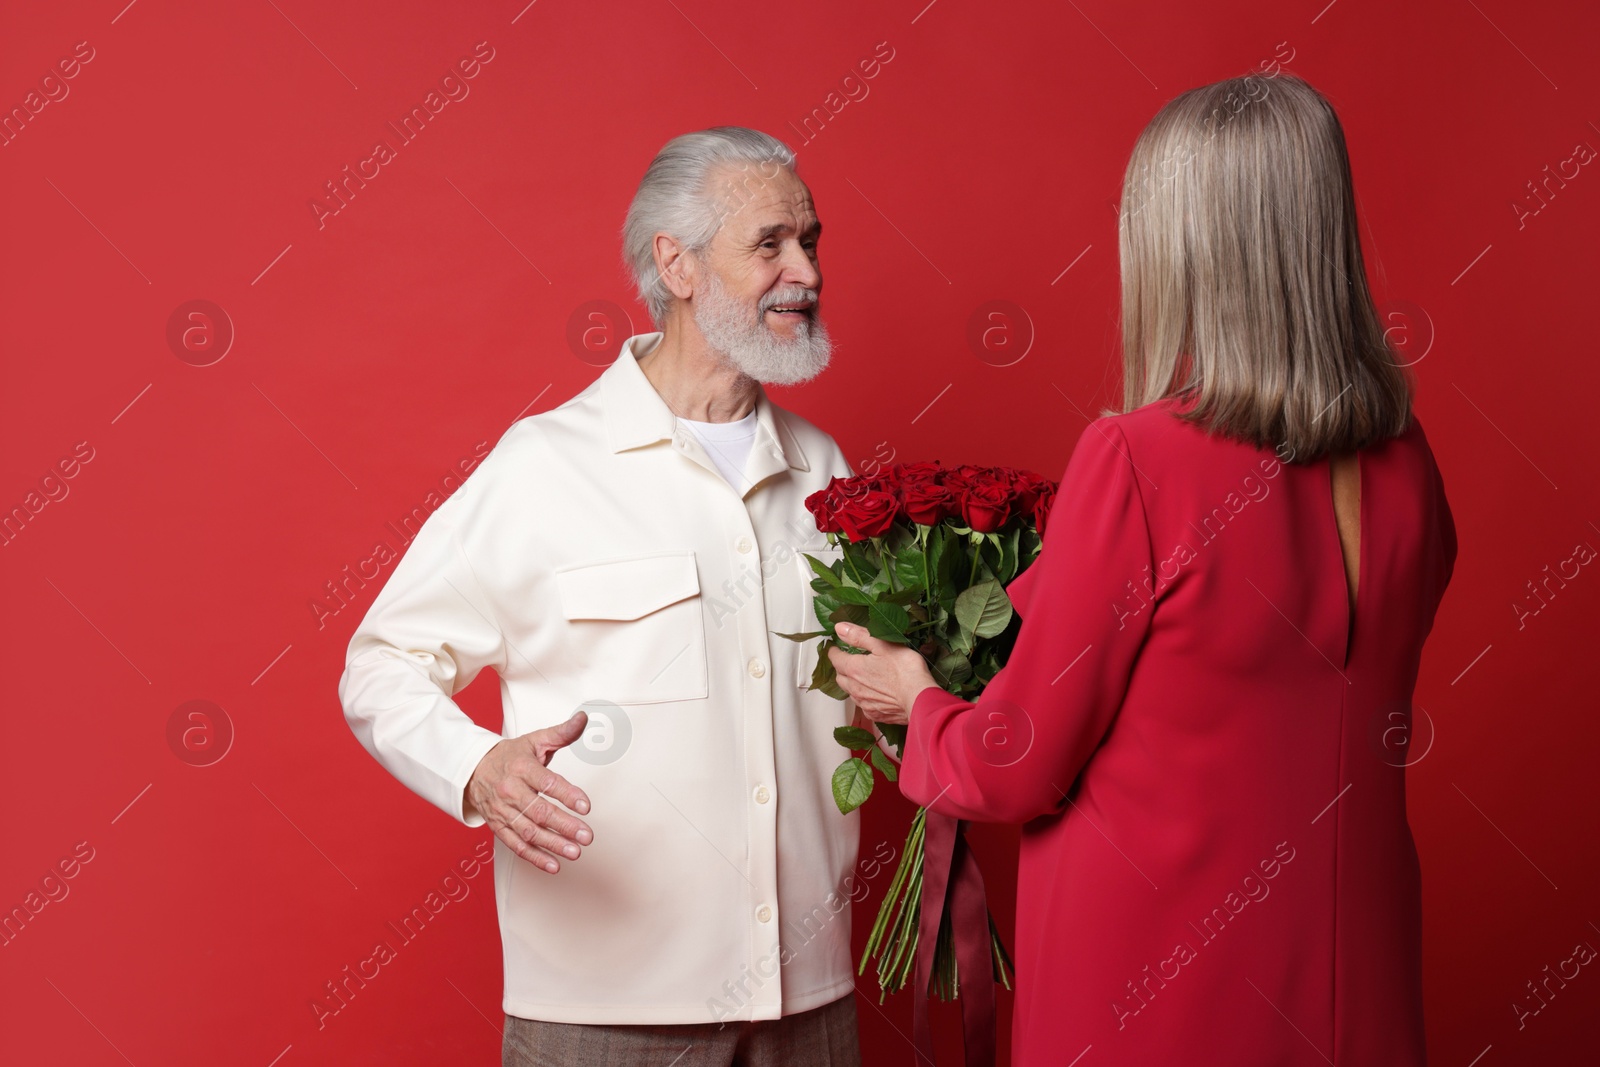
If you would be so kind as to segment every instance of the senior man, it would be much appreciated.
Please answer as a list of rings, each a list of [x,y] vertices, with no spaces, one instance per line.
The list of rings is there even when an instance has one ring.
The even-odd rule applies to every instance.
[[[860,817],[840,815],[832,799],[833,729],[850,723],[855,706],[808,689],[818,647],[776,635],[817,629],[804,553],[837,559],[803,505],[806,496],[853,471],[829,434],[769,401],[762,384],[799,384],[823,371],[832,348],[819,311],[818,218],[787,146],[760,131],[723,126],[674,138],[649,165],[626,216],[623,253],[658,332],[630,337],[613,364],[566,403],[515,422],[460,489],[429,517],[352,637],[339,691],[347,720],[364,747],[402,783],[469,827],[490,826],[495,834],[495,890],[504,957],[505,1065],[858,1065],[849,913]],[[501,734],[476,726],[451,699],[486,666],[499,674],[504,718]]]

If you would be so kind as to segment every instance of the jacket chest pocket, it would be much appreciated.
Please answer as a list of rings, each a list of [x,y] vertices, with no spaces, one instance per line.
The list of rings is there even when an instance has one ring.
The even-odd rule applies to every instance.
[[[644,704],[707,698],[708,693],[706,640],[698,574],[693,552],[605,560],[560,568],[553,573],[561,609],[568,626],[569,647],[586,691],[585,699],[604,699],[620,704]]]
[[[816,575],[805,556],[813,556],[825,565],[831,566],[842,557],[842,547],[827,543],[814,546],[803,546],[797,549],[791,565],[795,572],[797,614],[789,632],[810,632],[824,629],[825,624],[817,617],[814,601],[815,593],[811,584]],[[824,638],[816,637],[799,644],[796,660],[795,685],[802,689],[809,688],[818,662],[818,646]]]

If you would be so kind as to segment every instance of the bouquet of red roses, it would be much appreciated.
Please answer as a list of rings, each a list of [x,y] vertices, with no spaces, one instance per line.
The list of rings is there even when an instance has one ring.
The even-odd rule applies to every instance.
[[[1002,467],[944,466],[936,462],[898,464],[876,475],[837,479],[805,500],[820,530],[842,551],[831,565],[808,555],[820,631],[781,635],[794,640],[821,639],[811,687],[845,700],[826,650],[833,644],[852,650],[836,636],[838,622],[858,623],[879,639],[918,649],[943,689],[973,701],[1004,664],[1020,626],[1004,587],[1036,560],[1057,485],[1035,473]],[[925,809],[917,809],[901,860],[878,914],[858,973],[865,973],[867,958],[877,959],[881,995],[900,990],[910,976],[916,955],[922,892]],[[842,813],[856,809],[872,794],[876,771],[895,782],[898,770],[870,731],[853,725],[835,730],[835,738],[852,753],[833,774],[833,795]],[[943,911],[933,962],[934,990],[946,1001],[959,994],[947,909]],[[1010,960],[990,918],[989,931],[996,979],[1009,988]],[[879,723],[881,735],[902,757],[906,726]]]

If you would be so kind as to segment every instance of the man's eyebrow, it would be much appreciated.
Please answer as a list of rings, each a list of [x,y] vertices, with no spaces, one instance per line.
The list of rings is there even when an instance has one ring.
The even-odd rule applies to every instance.
[[[788,232],[792,229],[788,223],[774,223],[764,228],[755,236],[758,243],[778,234]],[[821,236],[822,224],[820,220],[815,220],[803,230],[814,238]]]

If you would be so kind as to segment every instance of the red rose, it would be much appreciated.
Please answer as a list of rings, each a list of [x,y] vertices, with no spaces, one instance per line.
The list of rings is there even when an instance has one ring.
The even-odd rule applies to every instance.
[[[842,498],[846,500],[854,500],[859,499],[868,492],[876,490],[888,490],[884,474],[858,475],[841,481],[841,488]]]
[[[1036,499],[1032,506],[1032,518],[1041,537],[1044,535],[1047,518],[1055,500],[1056,492],[1056,484],[1047,481],[1039,491]]]
[[[1015,506],[1018,513],[1023,513],[1031,511],[1041,491],[1051,484],[1048,480],[1031,471],[1010,471],[1015,499]]]
[[[836,517],[838,510],[844,501],[837,488],[842,479],[832,478],[828,486],[809,495],[805,500],[805,506],[812,515],[819,531],[823,533],[842,533],[843,529]]]
[[[989,472],[990,468],[969,464],[965,464],[954,468],[947,468],[943,480],[945,484],[960,486],[968,486]]]
[[[992,478],[984,478],[967,488],[962,499],[962,513],[967,525],[976,532],[984,533],[995,532],[1005,525],[1011,516],[1012,493],[1002,481]]]
[[[978,468],[976,473],[970,476],[965,483],[968,493],[980,487],[995,487],[1003,491],[1008,501],[1014,501],[1016,494],[1011,473],[1004,468]]]
[[[958,497],[952,488],[929,479],[903,483],[900,488],[899,497],[903,512],[911,521],[926,525],[937,525],[946,518],[959,516],[961,510]]]
[[[922,461],[909,464],[897,463],[888,471],[888,477],[891,482],[902,485],[907,483],[925,481],[936,481],[945,469],[936,461]]]
[[[881,489],[872,488],[852,499],[846,501],[836,514],[837,519],[852,542],[883,535],[889,530],[899,512],[899,503],[894,495]]]

